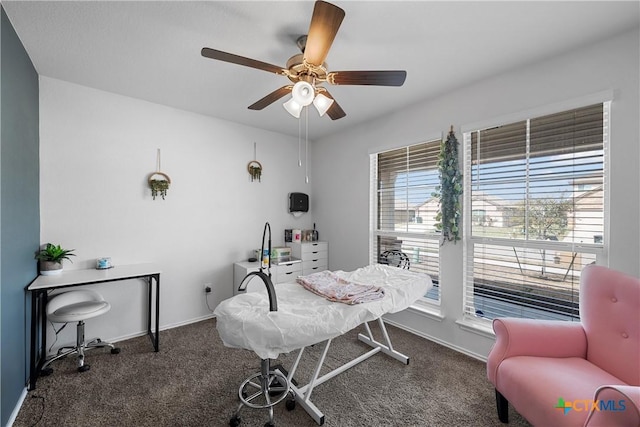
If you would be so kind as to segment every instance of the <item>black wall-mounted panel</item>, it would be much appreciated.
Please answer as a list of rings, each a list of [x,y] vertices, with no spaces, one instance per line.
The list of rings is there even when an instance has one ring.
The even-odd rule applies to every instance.
[[[289,193],[289,212],[308,212],[309,208],[309,196],[304,193],[299,193]]]

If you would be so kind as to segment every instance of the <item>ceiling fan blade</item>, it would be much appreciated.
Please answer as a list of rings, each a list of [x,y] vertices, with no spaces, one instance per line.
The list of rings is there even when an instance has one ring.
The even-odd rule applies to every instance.
[[[396,70],[394,71],[336,71],[328,73],[326,81],[331,84],[338,85],[366,85],[389,86],[401,86],[404,84],[406,77],[406,71],[402,70]]]
[[[291,84],[277,89],[256,102],[248,107],[249,109],[254,110],[261,110],[286,95],[291,93],[292,88]]]
[[[285,70],[281,67],[271,64],[256,60],[233,54],[204,47],[201,51],[202,56],[208,58],[236,64],[270,72],[281,75],[285,75]]]
[[[306,62],[318,66],[323,64],[343,19],[345,15],[344,10],[330,3],[319,0],[315,4],[304,51],[304,58]]]
[[[336,120],[342,118],[346,116],[346,114],[344,111],[330,93],[325,89],[322,93],[329,98],[333,99],[334,101],[326,113],[332,120]]]

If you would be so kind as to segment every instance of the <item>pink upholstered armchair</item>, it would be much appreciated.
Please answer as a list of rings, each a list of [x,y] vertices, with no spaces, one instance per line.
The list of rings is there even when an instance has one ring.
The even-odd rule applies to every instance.
[[[495,319],[493,323],[496,341],[488,357],[487,366],[487,378],[495,386],[498,415],[501,422],[508,423],[508,402],[534,426],[640,427],[640,280],[601,266],[589,265],[582,270],[580,285],[580,322],[550,321],[508,318]]]

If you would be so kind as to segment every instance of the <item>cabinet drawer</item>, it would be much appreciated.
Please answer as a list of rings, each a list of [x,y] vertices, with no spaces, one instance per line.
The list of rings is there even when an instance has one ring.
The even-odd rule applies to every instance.
[[[303,254],[302,258],[301,258],[303,262],[308,261],[327,260],[328,258],[328,252],[326,251],[319,250],[317,251],[309,252],[305,254]]]
[[[294,282],[297,277],[302,274],[302,263],[299,262],[286,265],[278,265],[277,270],[275,275],[276,283]]]
[[[319,265],[317,266],[316,266],[308,268],[303,268],[303,275],[308,275],[326,270],[327,270],[327,265]]]
[[[301,245],[301,258],[305,260],[307,254],[322,252],[328,252],[328,242],[311,242],[309,243],[305,243]]]
[[[302,269],[305,274],[309,271],[314,272],[326,270],[328,266],[327,259],[325,258],[323,259],[316,259],[307,261],[303,261]]]

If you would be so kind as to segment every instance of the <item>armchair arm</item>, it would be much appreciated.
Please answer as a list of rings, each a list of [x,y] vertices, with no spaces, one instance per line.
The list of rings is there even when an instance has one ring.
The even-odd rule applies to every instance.
[[[496,336],[496,340],[489,354],[487,362],[487,374],[490,381],[495,384],[496,371],[499,365],[504,359],[515,356],[531,356],[563,358],[568,357],[579,357],[586,358],[587,342],[584,330],[580,323],[564,321],[549,321],[513,318],[499,318],[493,320],[493,328]]]
[[[594,399],[600,405],[598,409],[592,408],[590,413],[585,423],[585,427],[636,427],[640,426],[640,386],[611,385],[607,385],[597,388]]]

